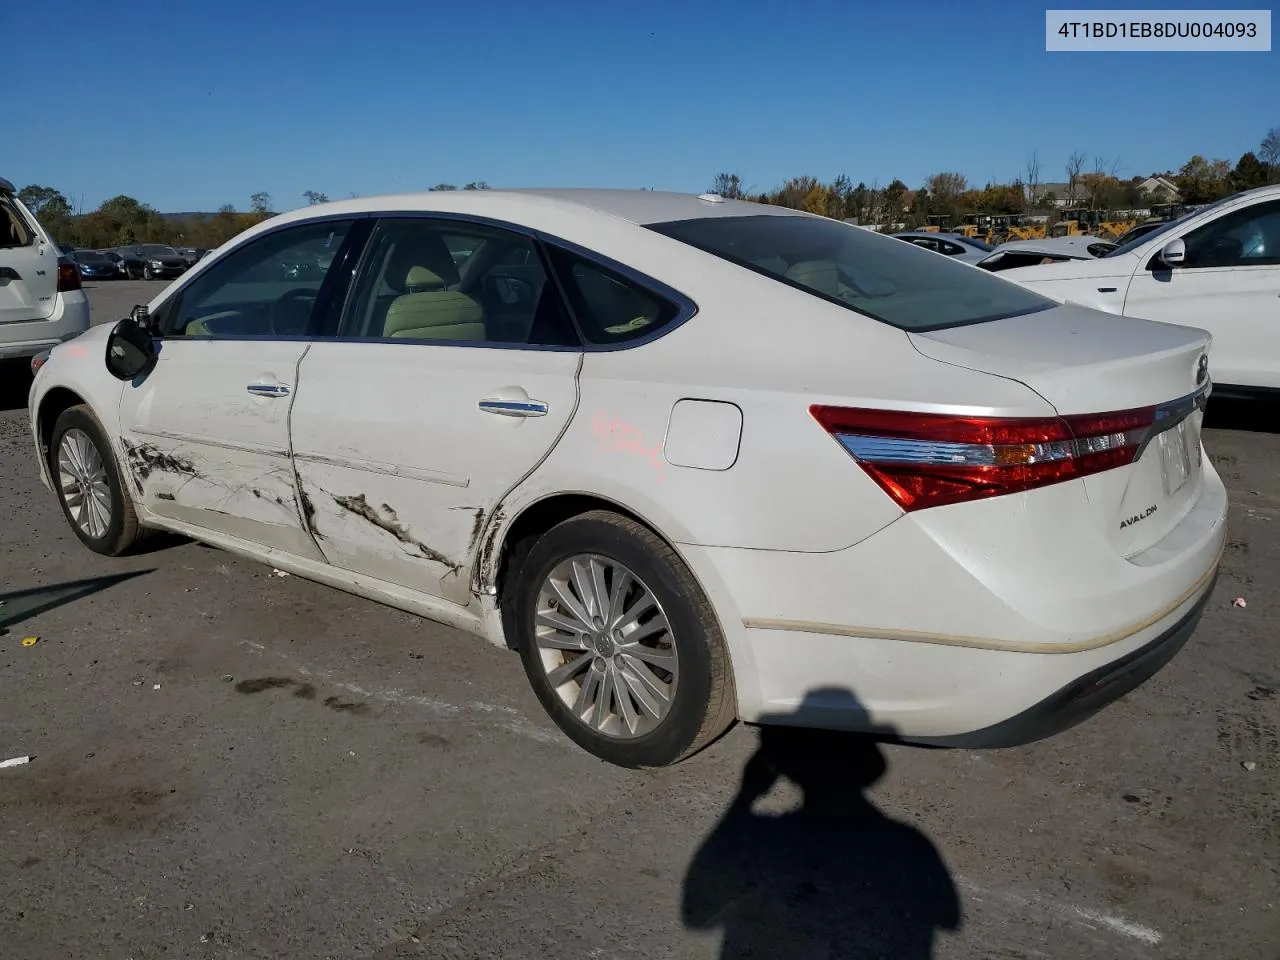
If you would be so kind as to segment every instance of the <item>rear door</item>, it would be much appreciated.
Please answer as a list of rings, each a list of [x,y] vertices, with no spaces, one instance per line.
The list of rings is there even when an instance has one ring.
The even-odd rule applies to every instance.
[[[523,233],[449,219],[401,217],[380,220],[374,230],[348,300],[340,339],[315,342],[300,364],[301,388],[292,411],[293,456],[308,522],[327,560],[338,567],[465,605],[470,602],[469,577],[484,526],[505,494],[535,468],[552,449],[575,413],[581,347],[533,238]]]
[[[296,394],[298,366],[341,272],[331,267],[337,253],[347,256],[359,237],[352,220],[326,219],[289,226],[263,235],[238,248],[178,290],[155,312],[162,332],[157,363],[145,377],[125,387],[121,401],[121,455],[137,497],[154,514],[308,559],[322,559],[305,525],[289,455],[289,414]],[[322,270],[306,278],[289,277],[287,265],[301,252],[311,253],[331,250]]]
[[[51,315],[56,305],[58,274],[58,252],[30,213],[9,188],[6,180],[0,188],[0,324],[44,319]]]
[[[1214,344],[1210,363],[1213,380],[1232,385],[1280,388],[1280,199],[1235,209],[1181,234],[1186,246],[1185,263],[1171,269],[1160,263],[1152,253],[1138,270],[1130,284],[1124,310],[1127,315],[1206,328],[1213,334]],[[1168,235],[1166,242],[1179,237]]]

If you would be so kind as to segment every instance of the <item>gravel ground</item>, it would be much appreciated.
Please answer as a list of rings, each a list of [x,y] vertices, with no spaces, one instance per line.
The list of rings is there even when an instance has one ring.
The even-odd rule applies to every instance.
[[[740,727],[690,762],[656,773],[632,773],[601,764],[570,745],[542,715],[514,656],[454,631],[192,543],[166,539],[144,554],[112,561],[84,551],[37,480],[25,421],[25,380],[19,368],[0,370],[0,627],[0,758],[34,754],[30,765],[0,770],[0,955],[17,959],[552,957],[559,958],[810,957],[810,932],[839,933],[847,958],[1280,958],[1280,679],[1275,640],[1280,621],[1280,445],[1275,408],[1212,403],[1205,443],[1233,495],[1226,566],[1198,634],[1164,672],[1084,725],[1036,746],[985,752],[870,747],[856,738],[792,733],[762,747],[757,730]],[[92,289],[95,323],[115,320],[162,285],[125,281]],[[758,784],[743,772],[757,748],[782,758],[792,780]]]

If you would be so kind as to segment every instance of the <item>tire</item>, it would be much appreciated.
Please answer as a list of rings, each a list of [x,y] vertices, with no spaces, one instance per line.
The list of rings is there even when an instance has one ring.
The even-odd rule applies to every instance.
[[[104,430],[87,405],[78,405],[65,410],[55,422],[49,454],[49,465],[54,487],[66,518],[73,531],[85,546],[97,553],[110,556],[122,555],[139,540],[142,532],[132,501],[124,489],[121,473]],[[73,479],[78,469],[81,476],[93,472],[92,456],[86,459],[80,445],[87,442],[101,464],[103,492],[99,484],[97,494],[83,492]],[[78,493],[86,504],[91,497],[109,505],[109,518],[102,524],[78,520],[78,507],[72,502]],[[64,449],[64,442],[68,448],[76,446],[78,457]]]
[[[552,719],[569,738],[596,757],[619,766],[637,768],[668,766],[694,754],[729,728],[736,719],[736,700],[728,651],[714,611],[694,577],[673,549],[642,524],[608,511],[593,511],[564,521],[536,540],[523,558],[503,605],[534,692]],[[585,629],[599,632],[572,634],[543,625],[557,645],[538,639],[539,606],[564,627],[580,621],[550,585],[554,578],[586,614],[611,605],[618,583],[630,583],[624,591],[620,617],[606,609],[603,620]],[[594,609],[570,583],[590,582],[593,561],[606,594],[606,601]],[[607,719],[589,707],[578,712],[588,681],[597,693],[604,689]],[[656,602],[656,608],[628,623],[646,595]],[[668,693],[665,712],[647,684],[655,681]],[[641,696],[659,707],[660,717],[644,712]],[[651,632],[642,640],[626,641],[628,632]],[[575,558],[584,580],[576,581],[570,573]],[[668,629],[654,628],[657,616],[665,616]],[[609,630],[606,621],[622,623],[623,630]],[[559,670],[558,685],[550,677]]]
[[[149,265],[143,268],[143,279],[149,281],[153,280],[154,276],[152,271]]]

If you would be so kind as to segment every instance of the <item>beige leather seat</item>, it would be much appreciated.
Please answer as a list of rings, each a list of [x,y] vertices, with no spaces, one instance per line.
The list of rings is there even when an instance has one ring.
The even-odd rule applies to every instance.
[[[475,300],[453,288],[460,282],[460,276],[444,242],[438,235],[424,233],[398,240],[385,272],[386,281],[395,290],[404,291],[390,304],[385,317],[382,336],[393,338],[475,341],[484,341],[486,337],[483,309]]]
[[[841,291],[841,284],[837,264],[833,261],[803,261],[793,264],[785,273],[786,278],[832,297],[839,296]]]

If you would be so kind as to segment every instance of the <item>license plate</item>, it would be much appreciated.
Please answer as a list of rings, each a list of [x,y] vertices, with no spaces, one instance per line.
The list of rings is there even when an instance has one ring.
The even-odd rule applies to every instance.
[[[1199,414],[1194,414],[1179,422],[1176,426],[1160,434],[1159,439],[1162,460],[1165,496],[1171,496],[1181,489],[1200,465],[1200,433]]]

